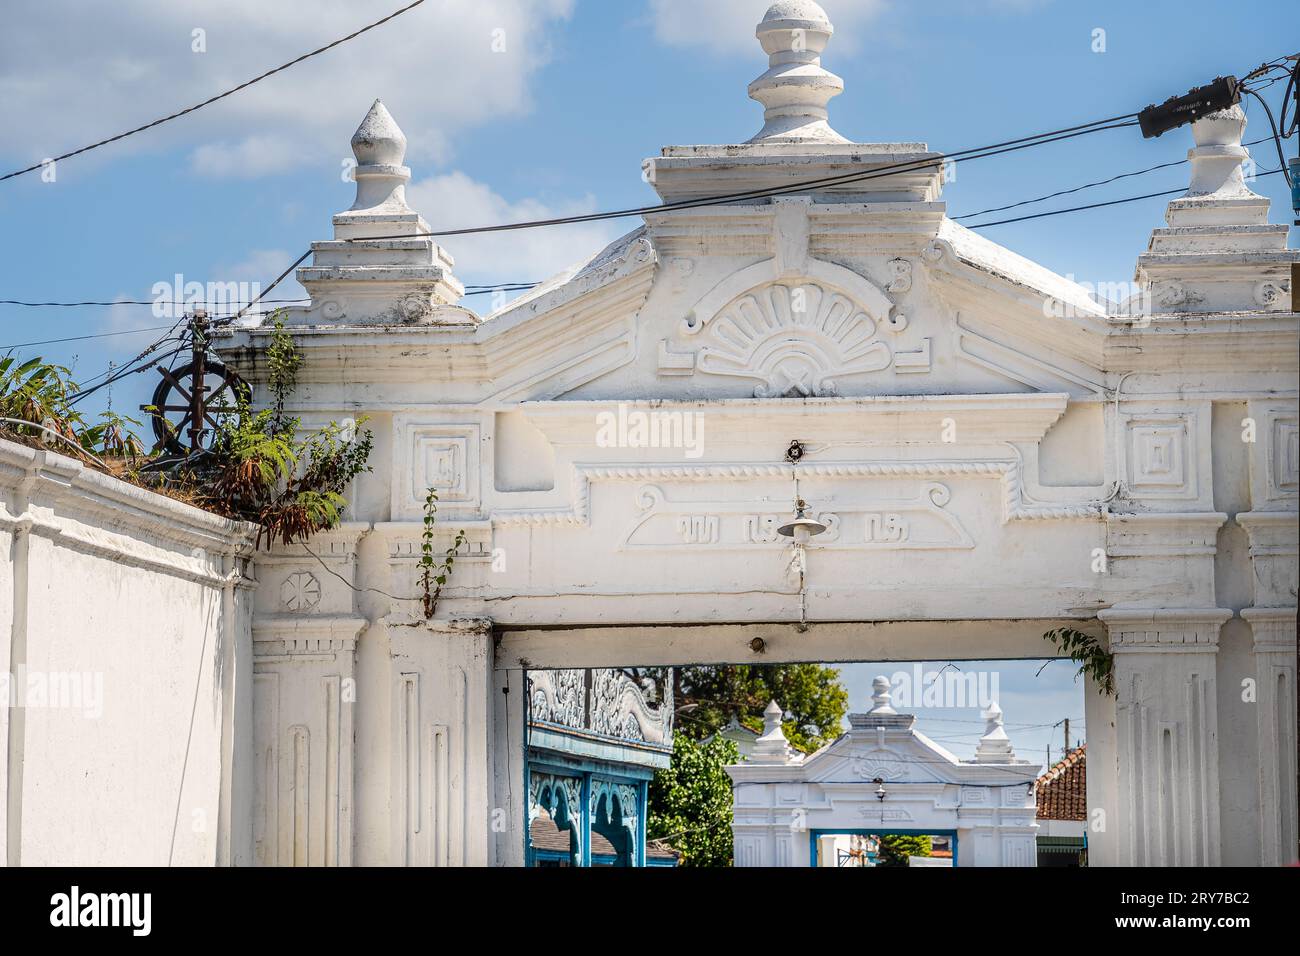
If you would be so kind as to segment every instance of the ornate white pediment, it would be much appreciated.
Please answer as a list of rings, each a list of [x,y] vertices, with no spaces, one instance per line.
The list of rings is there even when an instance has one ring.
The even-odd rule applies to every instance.
[[[696,348],[694,352],[680,351],[666,340],[660,347],[660,371],[670,375],[716,375],[753,380],[755,397],[804,397],[836,395],[840,379],[882,372],[891,368],[898,372],[928,372],[930,367],[929,339],[906,344],[899,341],[907,320],[891,317],[894,304],[885,292],[857,273],[836,264],[809,258],[801,259],[798,270],[791,270],[775,257],[733,273],[713,288],[690,309],[680,326],[678,337]]]

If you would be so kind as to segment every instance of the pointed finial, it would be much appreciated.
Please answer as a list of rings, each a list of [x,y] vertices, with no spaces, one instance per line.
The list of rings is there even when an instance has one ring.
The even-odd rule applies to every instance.
[[[764,711],[764,731],[765,735],[780,732],[783,715],[783,710],[773,699]]]
[[[377,98],[351,139],[351,147],[359,165],[385,165],[400,166],[403,162],[407,145],[407,139],[383,103]]]
[[[792,752],[782,727],[783,710],[773,699],[764,711],[764,732],[755,743],[750,762],[759,763],[787,763],[791,760]]]
[[[891,685],[889,679],[883,676],[877,676],[873,681],[873,687],[874,693],[872,698],[874,705],[868,713],[879,715],[893,715],[897,713],[892,706]]]
[[[829,126],[827,107],[829,100],[843,91],[843,80],[822,68],[820,57],[834,31],[825,11],[813,0],[782,0],[772,5],[756,29],[756,35],[769,58],[769,70],[749,85],[749,96],[765,106],[765,126],[749,143],[774,142],[844,143],[849,142]]]
[[[350,212],[410,212],[405,200],[405,186],[411,177],[411,170],[403,165],[407,144],[406,138],[387,109],[377,98],[351,139],[351,146],[358,165],[353,169],[358,194]]]
[[[976,749],[976,762],[1008,763],[1013,761],[1015,757],[1012,746],[1003,726],[1003,713],[996,701],[992,701],[987,709],[981,715],[986,722],[985,733],[980,739]]]

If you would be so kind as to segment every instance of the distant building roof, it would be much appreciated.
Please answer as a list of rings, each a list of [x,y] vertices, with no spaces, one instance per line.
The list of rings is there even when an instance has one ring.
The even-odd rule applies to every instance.
[[[530,837],[532,846],[535,850],[569,854],[571,847],[569,830],[561,831],[545,811],[540,811],[530,824]],[[647,844],[646,854],[649,859],[678,860],[681,854],[660,841],[652,841]],[[617,855],[613,846],[604,836],[593,830],[591,834],[591,852],[594,857],[613,857]]]
[[[1037,818],[1054,820],[1083,821],[1087,820],[1086,779],[1086,745],[1082,745],[1067,752],[1064,758],[1039,777],[1036,783],[1037,801]]]

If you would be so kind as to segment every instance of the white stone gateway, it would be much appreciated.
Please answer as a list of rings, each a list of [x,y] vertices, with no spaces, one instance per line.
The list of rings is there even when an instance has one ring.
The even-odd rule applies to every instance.
[[[357,479],[346,524],[309,545],[258,559],[251,684],[242,671],[233,764],[232,860],[265,864],[523,864],[529,808],[522,788],[527,671],[793,661],[1024,659],[1054,653],[1041,635],[1063,625],[1089,632],[1115,655],[1113,698],[1086,680],[1090,865],[1280,864],[1296,858],[1297,333],[1289,271],[1298,257],[1241,174],[1243,115],[1235,108],[1195,123],[1191,184],[1138,262],[1139,309],[1100,303],[1088,290],[951,221],[941,198],[943,156],[918,143],[851,143],[830,128],[825,107],[842,86],[819,62],[833,28],[814,2],[775,3],[757,30],[771,68],[750,89],[766,110],[763,129],[747,144],[671,146],[645,164],[646,177],[666,202],[819,182],[776,197],[748,198],[647,215],[634,231],[487,317],[462,308],[450,258],[405,200],[404,135],[377,104],[356,135],[357,197],[299,275],[313,300],[287,317],[304,360],[291,410],[309,424],[368,415],[377,437],[372,473]],[[417,610],[423,502],[430,486],[439,492],[436,551],[463,528],[468,540],[432,622]],[[265,398],[266,325],[235,329],[219,344]],[[947,766],[953,780],[887,782],[886,812],[917,787],[952,788],[1021,772],[994,762]],[[846,747],[859,747],[921,745],[901,718],[854,729]],[[778,531],[793,520],[796,477],[808,520],[826,530],[795,546]],[[1033,860],[1027,829],[1021,843],[964,853],[960,862]],[[1000,820],[1030,806],[1012,787],[987,806]],[[962,826],[976,812],[969,801],[935,797]],[[758,762],[744,772],[786,773]]]
[[[954,848],[953,866],[1035,866],[1036,807],[1033,786],[1041,766],[1016,758],[1002,726],[1002,713],[994,702],[985,716],[989,724],[972,761],[962,761],[915,729],[916,716],[897,713],[891,705],[888,679],[879,676],[874,682],[873,708],[865,714],[851,714],[849,732],[808,756],[792,753],[781,729],[782,710],[774,701],[765,712],[765,731],[749,760],[725,768],[733,781],[735,866],[777,867],[829,865],[819,858],[840,835],[926,834],[951,837]]]

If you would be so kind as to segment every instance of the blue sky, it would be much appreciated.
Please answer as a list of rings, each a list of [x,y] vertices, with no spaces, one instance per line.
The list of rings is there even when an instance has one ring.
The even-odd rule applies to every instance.
[[[153,285],[180,273],[190,280],[268,282],[315,239],[330,237],[330,215],[350,205],[353,189],[341,176],[351,134],[375,96],[384,100],[410,139],[411,203],[439,228],[638,205],[656,200],[640,177],[640,162],[666,144],[741,143],[761,127],[761,108],[745,96],[746,85],[766,68],[752,31],[765,0],[431,0],[393,23],[192,116],[59,165],[53,184],[32,175],[0,184],[0,300],[149,299]],[[1066,3],[1062,0],[826,0],[837,31],[823,63],[845,80],[846,93],[831,103],[831,124],[856,142],[920,140],[950,151],[1131,111],[1291,51],[1300,23],[1294,0]],[[0,158],[6,171],[115,133],[211,95],[389,13],[399,0],[295,2],[122,0],[112,5],[49,0],[9,2],[0,49]],[[955,217],[1186,156],[1191,135],[1184,129],[1149,142],[1131,128],[962,166],[944,195]],[[1153,200],[991,229],[988,236],[1056,270],[1096,284],[1126,282],[1167,200]],[[634,226],[633,222],[447,243],[463,282],[538,281]],[[1059,745],[1060,729],[1024,726],[1082,717],[1082,691],[1069,664],[998,664],[1011,737],[1027,756]],[[0,345],[159,325],[148,308],[37,310],[0,306]],[[143,333],[25,350],[70,365],[84,379],[130,357],[151,340]],[[1186,186],[1184,165],[1033,207],[1029,212]],[[979,734],[978,710],[921,713],[923,727],[965,757]],[[863,664],[844,669],[855,710],[867,707],[871,677],[897,666]],[[154,379],[139,375],[113,390],[117,410],[145,401]],[[1288,222],[1289,201],[1281,176],[1254,185],[1273,200],[1273,222]],[[1247,140],[1262,137],[1266,125],[1257,105],[1249,102]],[[1261,170],[1277,166],[1270,143],[1254,149]],[[1094,52],[1097,29],[1105,31],[1105,52]]]
[[[1086,740],[1083,680],[1075,680],[1077,665],[1065,660],[1027,660],[1023,661],[956,661],[918,662],[924,682],[930,680],[929,674],[942,674],[945,668],[956,668],[964,680],[974,676],[979,687],[989,689],[1003,712],[1005,729],[1013,745],[1017,758],[1047,764],[1049,747],[1052,762],[1061,758],[1064,726],[1056,726],[1065,718],[1070,719],[1070,745]],[[953,706],[931,707],[904,706],[904,699],[895,688],[895,710],[917,715],[917,729],[961,759],[970,758],[985,727],[980,706]],[[850,712],[863,712],[871,708],[872,681],[878,675],[893,679],[898,672],[908,675],[908,686],[914,686],[914,662],[831,664],[840,671],[840,681],[849,693]],[[967,700],[952,699],[943,704],[971,703]]]

